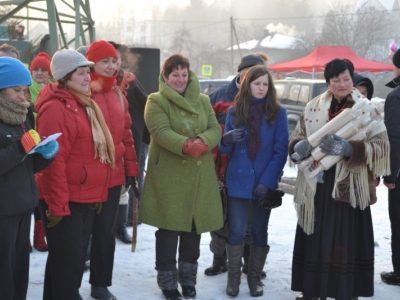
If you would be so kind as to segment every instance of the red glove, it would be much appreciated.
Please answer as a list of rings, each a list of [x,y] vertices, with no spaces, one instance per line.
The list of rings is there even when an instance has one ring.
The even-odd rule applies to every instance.
[[[208,145],[204,143],[202,139],[198,138],[194,139],[187,139],[183,145],[183,150],[182,148],[183,153],[188,155],[192,157],[193,158],[197,158],[206,153],[210,150],[209,149]]]
[[[21,143],[26,153],[27,153],[35,147],[41,140],[39,134],[34,130],[32,129],[22,135],[21,139]]]

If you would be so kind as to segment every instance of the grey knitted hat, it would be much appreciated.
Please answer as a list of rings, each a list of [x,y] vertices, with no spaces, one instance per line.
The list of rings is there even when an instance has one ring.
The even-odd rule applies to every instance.
[[[264,65],[264,60],[259,56],[254,54],[250,54],[241,58],[241,61],[238,67],[238,72],[245,68],[250,67],[257,65]]]
[[[81,54],[73,50],[62,49],[56,52],[53,56],[51,63],[51,69],[53,76],[56,80],[60,80],[68,74],[73,71],[79,67],[88,66],[94,65],[94,63],[88,60]]]

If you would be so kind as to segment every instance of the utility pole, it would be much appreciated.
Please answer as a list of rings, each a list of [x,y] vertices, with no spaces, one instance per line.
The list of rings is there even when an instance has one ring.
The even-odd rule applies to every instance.
[[[237,46],[239,51],[240,57],[242,57],[242,55],[240,47],[239,42],[236,31],[232,15],[230,18],[231,36],[231,56],[232,74],[236,73],[235,72],[234,59],[233,39],[233,35],[235,35],[235,38]]]

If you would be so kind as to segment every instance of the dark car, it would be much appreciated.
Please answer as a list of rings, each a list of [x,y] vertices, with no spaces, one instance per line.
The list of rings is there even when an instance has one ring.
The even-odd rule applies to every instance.
[[[289,131],[292,132],[296,125],[308,101],[323,93],[327,90],[327,85],[325,80],[301,79],[292,79],[288,78],[283,80],[275,80],[274,83],[276,89],[278,101],[286,108],[287,112],[288,119],[289,125]]]
[[[218,89],[219,88],[224,85],[228,85],[229,84],[231,80],[227,79],[201,79],[199,80],[200,84],[200,92],[208,95],[213,91]]]

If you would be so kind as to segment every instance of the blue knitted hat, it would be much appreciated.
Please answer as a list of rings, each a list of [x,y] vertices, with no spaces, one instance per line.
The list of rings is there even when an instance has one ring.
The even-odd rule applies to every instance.
[[[31,75],[27,67],[20,61],[16,59],[9,57],[0,57],[0,89],[11,87],[26,85],[31,85]]]

